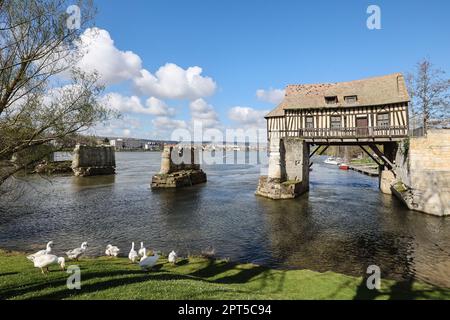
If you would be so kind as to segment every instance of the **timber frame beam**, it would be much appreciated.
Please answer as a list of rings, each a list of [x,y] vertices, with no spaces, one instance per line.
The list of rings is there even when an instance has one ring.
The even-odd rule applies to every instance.
[[[316,154],[323,145],[318,145],[314,150],[309,156],[309,158],[313,157]],[[321,155],[328,149],[329,145],[325,145],[326,146],[317,154]]]
[[[368,145],[372,150],[379,158],[383,160],[384,164],[389,170],[393,170],[394,166],[394,164],[381,152],[375,144],[370,144]]]
[[[379,149],[375,143],[359,143],[355,144],[355,143],[350,144],[344,143],[337,144],[333,143],[317,143],[316,146],[317,146],[314,150],[309,156],[309,159],[316,154],[322,155],[328,148],[329,146],[336,145],[349,145],[358,146],[379,166],[386,166],[389,170],[393,171],[394,165],[392,161]],[[368,148],[372,150],[376,154],[379,159],[373,156]],[[318,151],[324,146],[320,152]]]
[[[376,163],[377,163],[378,166],[382,166],[382,164],[367,150],[361,145],[359,145],[362,150]]]

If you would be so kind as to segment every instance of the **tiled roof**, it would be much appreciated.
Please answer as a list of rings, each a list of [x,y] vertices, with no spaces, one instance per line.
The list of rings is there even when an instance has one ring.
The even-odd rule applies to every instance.
[[[365,79],[346,82],[333,83],[313,84],[289,85],[286,87],[284,100],[265,117],[283,116],[285,109],[335,108],[338,107],[354,107],[379,105],[408,102],[409,98],[403,75],[400,73],[393,74]],[[327,104],[324,97],[337,97],[338,102],[334,104]],[[354,103],[347,103],[344,98],[347,96],[357,96],[357,101]]]

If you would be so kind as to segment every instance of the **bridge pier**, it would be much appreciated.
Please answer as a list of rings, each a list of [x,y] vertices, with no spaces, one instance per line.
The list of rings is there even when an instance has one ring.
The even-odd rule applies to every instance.
[[[270,147],[268,175],[260,177],[258,186],[256,191],[256,195],[276,200],[283,199],[291,199],[296,197],[309,190],[309,145],[304,139],[293,137],[287,137],[280,139],[272,139]]]
[[[115,159],[115,152],[114,147],[110,146],[94,146],[96,147],[81,145],[77,145],[73,152],[72,169],[75,176],[85,176],[108,175],[115,174],[115,168],[116,164]]]
[[[383,144],[382,163],[379,167],[379,188],[382,193],[387,194],[392,194],[391,186],[396,181],[396,175],[394,170],[396,154],[398,149],[398,142],[388,142]]]
[[[152,177],[151,186],[152,189],[167,188],[175,188],[189,186],[206,182],[207,180],[206,174],[201,170],[199,162],[199,150],[192,147],[186,147],[180,148],[168,145],[165,145],[161,157],[161,167],[160,172]]]
[[[380,171],[379,178],[379,188],[382,193],[387,194],[392,194],[391,185],[395,182],[396,178],[394,173],[392,170],[384,169],[381,166],[379,170]]]

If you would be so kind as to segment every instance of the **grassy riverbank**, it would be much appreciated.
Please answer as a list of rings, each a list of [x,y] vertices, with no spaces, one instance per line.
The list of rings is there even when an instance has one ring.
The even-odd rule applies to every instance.
[[[436,288],[420,283],[404,283],[392,281],[382,281],[382,288],[379,292],[367,290],[363,279],[330,272],[320,273],[307,270],[273,270],[250,264],[236,264],[225,261],[200,258],[181,259],[176,267],[169,264],[162,257],[153,272],[142,272],[137,265],[133,265],[125,258],[114,258],[104,257],[92,259],[84,258],[77,262],[68,262],[67,266],[78,264],[81,269],[82,290],[67,290],[66,285],[67,273],[59,270],[57,266],[52,266],[49,275],[45,276],[26,259],[25,254],[0,251],[0,299],[7,299],[450,299],[450,290]]]

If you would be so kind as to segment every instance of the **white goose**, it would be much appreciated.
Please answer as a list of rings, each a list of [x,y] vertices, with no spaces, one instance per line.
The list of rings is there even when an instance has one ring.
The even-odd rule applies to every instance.
[[[35,258],[42,255],[46,254],[50,254],[52,251],[53,241],[49,241],[46,246],[46,248],[45,250],[41,250],[33,254],[27,256],[27,259],[31,261],[34,261]]]
[[[145,250],[143,249],[145,249],[142,241],[140,244],[140,248],[138,252],[139,256],[143,257],[145,254]]]
[[[34,267],[39,268],[40,268],[42,273],[45,274],[49,272],[48,267],[51,265],[55,264],[59,264],[62,270],[64,270],[65,266],[65,259],[62,257],[58,257],[55,255],[48,254],[44,254],[34,258],[33,263],[34,263]],[[44,271],[44,267],[46,271],[45,273]]]
[[[108,244],[106,248],[105,254],[108,256],[112,256],[117,257],[120,251],[120,250],[117,246],[113,246],[110,244]]]
[[[134,242],[132,242],[132,247],[129,253],[128,258],[133,262],[131,263],[135,263],[138,260],[139,256],[137,252],[136,252],[134,248],[135,246]]]
[[[157,262],[159,258],[159,257],[158,253],[154,252],[156,253],[152,256],[147,257],[146,254],[146,250],[144,247],[144,256],[140,259],[139,266],[140,266],[142,270],[148,270],[152,268]]]
[[[171,251],[169,254],[168,259],[169,263],[171,263],[175,265],[176,264],[177,256],[176,252],[175,251]]]
[[[69,259],[73,259],[78,260],[78,258],[82,256],[86,251],[88,245],[87,242],[83,242],[80,247],[66,252],[66,256],[67,255]]]

